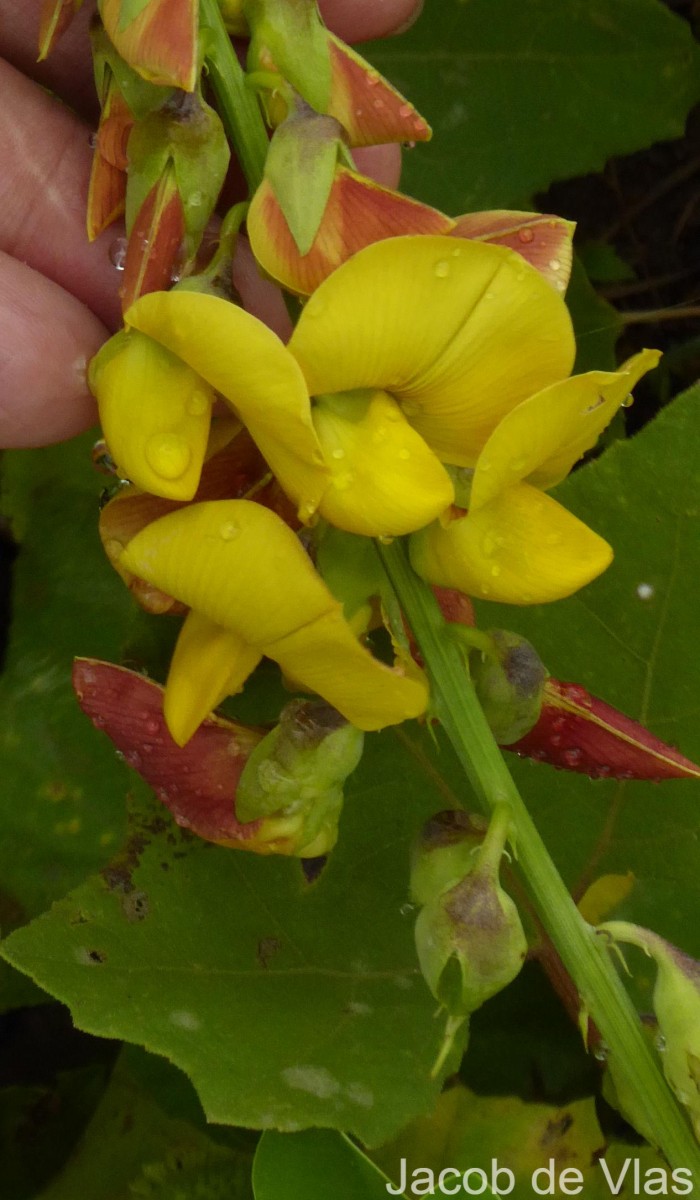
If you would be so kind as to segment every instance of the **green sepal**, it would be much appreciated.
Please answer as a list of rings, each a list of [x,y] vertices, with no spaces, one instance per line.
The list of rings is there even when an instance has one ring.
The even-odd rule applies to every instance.
[[[336,171],[339,149],[342,144],[342,128],[334,118],[318,115],[304,106],[278,126],[272,139],[265,167],[265,175],[273,190],[300,254],[307,254],[312,246],[325,212]]]
[[[497,743],[503,747],[516,742],[532,729],[539,719],[547,672],[533,646],[519,634],[501,630],[491,630],[489,634],[495,653],[487,655],[478,650],[472,651],[469,657],[470,673],[485,716]]]
[[[348,621],[361,623],[362,614],[369,615],[372,599],[379,595],[384,583],[383,572],[372,542],[364,536],[348,533],[325,523],[319,524],[316,545],[316,566],[324,581],[336,599],[342,603],[345,617]]]
[[[320,18],[315,0],[244,0],[243,8],[251,31],[248,65],[251,70],[271,68],[270,55],[276,68],[304,99],[319,113],[326,112],[330,101],[331,79],[331,66],[327,34]]]
[[[96,25],[91,30],[91,39],[94,75],[97,93],[102,104],[106,97],[109,76],[107,72],[111,72],[126,103],[136,119],[141,120],[149,114],[161,108],[175,93],[176,89],[163,87],[147,82],[130,67],[115,48],[101,25]]]
[[[131,134],[129,144],[129,173],[126,204],[126,226],[129,233],[145,199],[171,162],[183,206],[188,243],[187,258],[195,253],[218,198],[226,173],[231,152],[218,114],[198,94],[176,91],[171,100],[136,124]]]
[[[269,816],[299,817],[298,849],[303,852],[315,844],[323,847],[316,852],[325,853],[335,843],[345,781],[360,761],[364,739],[363,733],[351,725],[333,708],[321,701],[293,701],[282,710],[279,723],[257,746],[246,763],[236,791],[236,814],[239,821],[248,822]]]
[[[412,848],[411,857],[410,892],[414,902],[421,905],[436,899],[458,883],[474,867],[475,851],[483,840],[487,829],[487,820],[479,814],[470,814],[462,810],[447,810],[436,814],[425,825]]]

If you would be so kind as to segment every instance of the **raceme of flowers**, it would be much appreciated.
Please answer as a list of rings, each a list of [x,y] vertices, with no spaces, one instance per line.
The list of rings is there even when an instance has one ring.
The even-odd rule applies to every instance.
[[[642,351],[615,372],[592,372],[570,378],[575,340],[565,303],[549,284],[514,252],[488,244],[429,236],[393,238],[371,245],[342,265],[311,296],[287,346],[254,317],[219,297],[183,290],[145,295],[127,313],[128,332],[117,335],[96,357],[90,373],[109,447],[122,472],[146,490],[183,501],[193,498],[204,457],[212,402],[217,391],[243,421],[306,524],[319,516],[348,532],[384,537],[411,533],[413,566],[430,581],[510,603],[535,603],[565,597],[599,574],[612,558],[607,544],[544,492],[562,479],[594,442],[636,382],[659,359],[655,351]],[[455,508],[454,471],[458,467],[461,487],[471,482],[471,494]]]

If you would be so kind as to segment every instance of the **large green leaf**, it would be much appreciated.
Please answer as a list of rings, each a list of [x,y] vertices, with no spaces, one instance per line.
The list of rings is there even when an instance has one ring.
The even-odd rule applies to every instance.
[[[116,575],[107,568],[96,530],[97,496],[105,481],[90,468],[88,436],[65,446],[6,454],[3,464],[2,507],[21,546],[13,571],[12,619],[6,665],[0,681],[0,755],[2,760],[0,866],[0,918],[5,932],[33,916],[106,861],[122,840],[127,773],[107,743],[87,743],[85,719],[76,704],[70,681],[72,657],[79,653],[118,659],[134,620],[134,604]],[[26,1000],[29,994],[6,976],[6,967],[0,975],[0,1007]]]
[[[532,196],[555,180],[599,170],[610,156],[632,152],[659,140],[681,136],[687,111],[700,96],[700,56],[687,24],[657,0],[460,0],[427,0],[422,17],[406,35],[369,47],[371,59],[414,102],[435,130],[432,144],[414,150],[406,163],[404,182],[408,191],[455,214],[489,207],[528,206]]]
[[[262,1128],[293,1129],[313,1124],[352,1130],[368,1143],[379,1142],[433,1102],[439,1085],[429,1074],[442,1039],[444,1021],[434,1020],[435,1004],[419,973],[413,942],[413,915],[407,903],[409,844],[427,814],[456,802],[438,771],[428,735],[390,732],[369,738],[365,760],[350,781],[338,847],[316,883],[307,884],[298,861],[266,859],[210,846],[174,829],[154,801],[135,816],[126,850],[116,862],[3,944],[9,960],[70,1006],[77,1025],[89,1032],[136,1041],[176,1062],[192,1078],[210,1120]],[[452,758],[446,749],[437,761],[449,773]]]
[[[271,1132],[264,1134],[258,1146],[253,1170],[254,1200],[309,1200],[316,1197],[331,1197],[335,1200],[386,1200],[388,1179],[349,1139],[333,1131],[310,1130],[300,1133],[288,1135]]]
[[[695,657],[700,639],[700,617],[693,583],[700,571],[700,386],[677,400],[631,441],[614,444],[600,459],[574,474],[556,493],[558,498],[607,538],[615,548],[615,562],[600,579],[570,600],[538,609],[513,609],[492,605],[479,606],[482,623],[519,629],[535,643],[553,676],[576,681],[645,724],[657,735],[675,744],[694,761],[700,761],[700,694]],[[604,873],[633,871],[637,881],[624,905],[624,915],[649,926],[700,958],[700,878],[697,867],[697,843],[700,832],[700,784],[688,780],[653,783],[595,781],[539,765],[515,764],[515,773],[554,858],[578,895],[589,881]]]

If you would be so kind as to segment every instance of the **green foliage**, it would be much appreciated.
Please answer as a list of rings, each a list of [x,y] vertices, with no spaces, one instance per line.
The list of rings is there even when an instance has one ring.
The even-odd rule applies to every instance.
[[[256,1200],[307,1200],[311,1197],[331,1196],[336,1200],[386,1200],[388,1179],[348,1138],[330,1131],[311,1130],[289,1135],[270,1132],[264,1134],[259,1144],[253,1168],[253,1183]]]
[[[676,745],[695,762],[700,758],[697,712],[697,683],[691,660],[698,638],[698,612],[694,590],[687,585],[700,571],[699,497],[700,387],[696,386],[677,400],[631,441],[615,443],[598,461],[577,472],[555,492],[562,502],[609,540],[615,549],[615,562],[599,580],[568,601],[537,609],[480,608],[485,622],[517,628],[533,642],[551,673],[557,678],[575,680]],[[561,871],[578,896],[599,874],[633,872],[637,882],[616,915],[649,926],[694,956],[700,956],[700,896],[696,852],[700,821],[700,784],[690,780],[662,784],[596,781],[523,762],[513,772]]]
[[[433,1020],[435,1004],[421,978],[415,956],[412,906],[408,905],[408,848],[425,817],[445,805],[446,778],[435,776],[430,743],[416,736],[394,731],[370,738],[362,765],[348,783],[338,846],[317,882],[306,884],[299,862],[269,859],[212,847],[174,829],[155,802],[146,803],[132,819],[125,851],[107,868],[4,943],[9,960],[70,1006],[77,1024],[88,1032],[140,1042],[181,1066],[194,1081],[209,1120],[253,1127],[287,1129],[310,1124],[352,1130],[368,1144],[377,1144],[434,1101],[440,1084],[429,1076],[442,1038],[442,1024]],[[449,778],[451,755],[444,749],[440,766]]]
[[[370,47],[371,60],[411,99],[434,128],[433,142],[414,150],[407,162],[404,183],[409,192],[454,214],[491,207],[530,207],[534,194],[556,180],[601,169],[609,156],[633,152],[658,140],[681,136],[687,111],[700,97],[700,55],[687,25],[658,0],[521,0],[427,0],[423,16],[405,36]]]

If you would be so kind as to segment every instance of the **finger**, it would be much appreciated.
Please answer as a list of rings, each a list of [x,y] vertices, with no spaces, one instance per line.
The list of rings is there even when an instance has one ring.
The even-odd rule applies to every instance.
[[[67,108],[7,64],[0,62],[0,92],[4,100],[0,112],[0,160],[4,165],[0,181],[0,249],[25,262],[72,293],[112,328],[119,324],[118,290],[120,278],[108,255],[116,235],[113,229],[90,245],[85,234],[85,211],[91,156],[86,126]]]
[[[423,5],[423,0],[319,0],[319,8],[326,24],[340,37],[347,42],[360,41],[381,37],[407,29],[418,17]]]
[[[95,8],[94,0],[88,0],[73,21],[48,59],[41,63],[37,63],[39,26],[42,0],[24,0],[19,4],[14,0],[0,0],[0,55],[23,73],[58,95],[85,118],[94,122],[98,109],[93,80],[90,45],[88,30]]]
[[[38,446],[63,440],[94,424],[97,419],[96,405],[88,392],[85,375],[86,364],[104,340],[108,331],[85,306],[64,290],[29,267],[0,252],[0,444],[3,448]]]
[[[353,153],[358,170],[384,186],[394,188],[398,187],[401,171],[401,151],[398,145],[381,145],[356,149]]]

